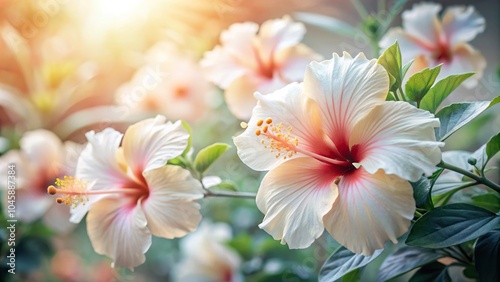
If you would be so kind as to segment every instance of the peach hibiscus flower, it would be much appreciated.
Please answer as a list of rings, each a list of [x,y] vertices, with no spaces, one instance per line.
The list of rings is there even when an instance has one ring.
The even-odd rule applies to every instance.
[[[270,20],[263,23],[260,28],[256,23],[247,22],[232,24],[227,31],[222,32],[220,39],[221,45],[215,47],[212,51],[206,52],[201,64],[207,72],[208,78],[225,91],[225,97],[229,108],[236,117],[246,119],[250,117],[252,109],[255,105],[256,101],[253,95],[255,91],[267,94],[282,87],[291,82],[301,81],[306,65],[313,60],[319,60],[321,57],[306,46],[299,43],[306,32],[303,24],[294,22],[287,15],[281,19]]]
[[[127,109],[129,114],[153,113],[165,115],[170,119],[181,119],[190,122],[195,122],[203,118],[210,108],[210,103],[214,100],[215,88],[206,78],[196,60],[190,55],[177,50],[170,44],[164,42],[157,44],[148,52],[146,64],[138,70],[130,81],[119,88],[116,97],[118,103]]]
[[[88,143],[81,154],[77,165],[76,178],[68,177],[58,181],[59,190],[52,186],[48,188],[49,194],[58,194],[63,195],[56,201],[72,205],[72,222],[78,223],[88,211],[87,220],[87,231],[94,249],[98,253],[111,257],[114,261],[113,266],[132,268],[145,262],[144,254],[151,246],[151,234],[165,238],[181,237],[194,230],[201,219],[197,200],[203,198],[203,190],[200,183],[191,176],[190,172],[177,166],[165,165],[167,161],[180,155],[187,146],[188,135],[179,121],[175,123],[165,122],[165,116],[158,117],[142,121],[130,126],[124,135],[110,128],[98,133],[91,131],[86,134]],[[84,205],[79,203],[89,201]]]
[[[224,244],[232,238],[231,227],[224,223],[217,223],[203,222],[197,231],[189,235],[182,239],[180,246],[181,251],[184,255],[184,259],[178,266],[175,281],[191,281],[220,282],[218,281],[230,282],[243,281],[243,277],[238,270],[241,263],[241,259],[239,255]]]
[[[443,78],[452,74],[471,72],[477,73],[463,83],[465,87],[470,88],[476,86],[486,66],[486,61],[480,53],[467,43],[475,38],[478,33],[484,31],[486,21],[476,12],[472,6],[467,7],[461,6],[450,7],[446,9],[441,19],[437,18],[442,6],[435,3],[420,3],[414,5],[412,10],[406,11],[402,13],[403,28],[392,28],[382,39],[379,45],[383,48],[387,48],[397,40],[401,49],[403,64],[415,58],[410,72],[417,72],[425,68],[443,64],[438,79]]]
[[[270,170],[263,179],[256,198],[257,206],[265,215],[260,227],[291,248],[306,248],[327,229],[334,239],[353,252],[370,255],[377,249],[383,248],[386,241],[397,242],[397,238],[407,231],[415,210],[412,187],[407,180],[416,181],[424,174],[430,175],[441,158],[440,143],[435,141],[434,128],[439,126],[439,120],[428,112],[416,108],[405,102],[385,101],[389,87],[389,79],[386,70],[374,60],[367,60],[362,53],[354,58],[345,52],[343,58],[335,54],[332,59],[320,62],[312,62],[307,68],[303,83],[293,83],[269,95],[255,94],[259,101],[245,131],[234,139],[239,155],[243,162],[253,169],[261,171]]]
[[[56,177],[60,177],[67,174],[74,174],[77,160],[83,145],[69,141],[63,142],[52,132],[42,129],[38,129],[31,131],[25,132],[19,143],[21,149],[17,150],[11,150],[0,158],[1,171],[2,179],[7,179],[8,172],[6,167],[11,164],[15,165],[16,177],[16,218],[26,223],[31,223],[36,220],[41,219],[48,226],[55,231],[60,232],[69,232],[75,225],[68,222],[70,215],[69,208],[62,206],[57,206],[53,205],[53,200],[46,192],[46,188]],[[7,215],[8,199],[7,181],[1,187],[3,195],[3,205],[5,213]]]

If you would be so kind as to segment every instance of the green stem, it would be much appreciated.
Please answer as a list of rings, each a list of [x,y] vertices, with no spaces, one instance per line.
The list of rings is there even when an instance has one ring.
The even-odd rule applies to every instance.
[[[480,184],[486,185],[499,193],[500,193],[500,185],[497,184],[484,177],[482,177],[466,170],[455,166],[444,162],[445,161],[441,161],[438,165],[438,167],[439,167],[453,171],[454,171],[470,178],[476,181]]]
[[[255,199],[256,195],[255,193],[243,192],[237,192],[219,191],[215,192],[210,190],[205,190],[205,198],[210,197],[223,197],[242,198]]]

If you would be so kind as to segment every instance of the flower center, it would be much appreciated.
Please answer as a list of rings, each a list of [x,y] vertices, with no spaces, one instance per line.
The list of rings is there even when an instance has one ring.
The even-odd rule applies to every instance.
[[[283,156],[283,160],[293,156],[298,152],[316,159],[322,162],[330,164],[346,166],[351,166],[349,161],[335,159],[317,154],[299,147],[299,138],[292,134],[293,130],[292,126],[285,127],[281,122],[275,125],[271,117],[264,120],[258,120],[256,124],[258,129],[255,130],[255,135],[259,137],[263,137],[260,142],[265,148],[269,148],[271,153],[276,153],[275,157],[279,158]]]
[[[126,188],[103,190],[92,191],[88,190],[89,181],[76,178],[72,176],[64,176],[64,179],[57,178],[55,184],[58,188],[52,185],[47,188],[47,193],[51,195],[59,195],[60,197],[56,198],[56,202],[60,204],[64,204],[68,206],[72,206],[73,208],[81,204],[85,205],[85,203],[89,201],[89,195],[112,194],[132,194],[134,195],[140,193],[140,191],[136,189]]]
[[[440,45],[437,51],[434,56],[434,59],[439,63],[450,63],[452,59],[452,54],[445,44],[440,44]]]

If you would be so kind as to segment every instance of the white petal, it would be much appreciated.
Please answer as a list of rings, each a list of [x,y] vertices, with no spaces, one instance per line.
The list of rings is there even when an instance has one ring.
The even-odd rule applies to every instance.
[[[313,241],[323,233],[324,229],[322,219],[325,214],[329,212],[338,194],[337,188],[332,182],[340,175],[329,166],[310,158],[299,158],[289,161],[270,171],[264,178],[258,191],[256,200],[258,208],[265,214],[263,221],[259,226],[283,244],[287,243],[291,249],[305,248],[311,245]]]
[[[442,27],[437,15],[441,9],[441,5],[434,3],[425,3],[419,3],[414,5],[411,10],[404,11],[402,14],[403,27],[406,32],[415,39],[419,40],[420,44],[426,46],[430,49],[432,49],[439,44],[442,35]]]
[[[116,157],[117,151],[122,138],[122,134],[111,128],[108,128],[97,134],[93,131],[88,132],[86,135],[88,143],[81,153],[77,163],[76,173],[76,177],[82,180],[90,181],[92,184],[87,187],[88,190],[97,190],[110,189],[122,187],[131,181],[121,169],[118,164]],[[76,223],[80,222],[92,204],[94,202],[104,197],[103,194],[95,197],[90,198],[91,201],[85,205],[80,205],[72,210],[71,222]]]
[[[200,61],[200,65],[204,71],[208,80],[209,80],[218,86],[223,89],[227,89],[231,84],[236,79],[249,72],[246,66],[240,63],[226,51],[220,46],[216,46],[212,51],[209,51],[204,54],[204,58]]]
[[[339,195],[331,210],[323,219],[325,227],[335,240],[353,252],[368,256],[372,255],[375,250],[383,248],[385,243],[389,240],[396,243],[398,237],[405,233],[408,229],[415,210],[415,205],[412,186],[406,181],[394,175],[389,175],[379,171],[374,174],[369,174],[361,168],[342,178],[338,185]]]
[[[249,22],[245,22],[243,23],[236,23],[230,26],[226,31],[222,32],[221,37],[221,41],[224,51],[228,53],[235,61],[240,63],[247,68],[251,69],[255,69],[258,63],[255,61],[254,44],[257,31],[259,28],[257,24]]]
[[[304,93],[309,96],[318,103],[321,111],[321,115],[325,130],[331,139],[338,147],[342,143],[347,141],[345,139],[350,133],[353,126],[361,119],[368,114],[373,107],[383,102],[388,92],[389,84],[388,74],[384,68],[374,60],[369,60],[361,53],[353,59],[348,53],[344,53],[343,58],[334,53],[332,59],[320,62],[312,62],[307,68],[304,80]]]
[[[66,234],[73,230],[77,225],[69,221],[70,215],[70,210],[68,206],[59,204],[55,204],[52,197],[52,204],[45,214],[42,219],[44,224],[59,234]]]
[[[439,127],[439,120],[429,113],[404,102],[387,102],[376,107],[354,127],[349,143],[351,151],[357,151],[354,161],[360,163],[368,172],[373,174],[382,168],[387,174],[395,174],[402,178],[413,181],[417,181],[423,173],[430,175],[435,170],[435,166],[441,159],[441,153],[439,148],[443,143],[435,141],[434,127]],[[358,149],[351,150],[356,144]]]
[[[254,95],[260,81],[257,77],[250,75],[243,75],[233,81],[224,93],[226,102],[229,109],[233,115],[240,119],[247,119],[251,117],[252,109],[256,106],[257,101]]]
[[[148,250],[151,244],[151,235],[147,227],[146,217],[140,207],[140,202],[136,205],[126,198],[106,198],[94,204],[87,217],[87,231],[93,247],[96,252],[112,258],[114,267],[125,267],[131,269],[141,264],[145,261],[144,253]]]
[[[275,55],[275,60],[280,69],[279,75],[283,76],[284,79],[289,82],[302,82],[306,68],[308,64],[312,61],[318,61],[322,59],[322,56],[314,52],[314,51],[303,44],[298,44],[298,45],[285,49]]]
[[[246,129],[242,134],[234,138],[234,142],[238,149],[238,154],[241,160],[252,169],[262,171],[271,169],[284,162],[285,151],[282,156],[276,157],[278,151],[271,152],[271,148],[266,148],[269,142],[268,137],[256,135],[256,130],[263,129],[256,124],[260,120],[265,120],[271,117],[273,126],[276,126],[281,123],[284,129],[282,133],[287,133],[287,128],[291,126],[290,138],[298,137],[298,147],[308,151],[318,152],[324,150],[328,150],[327,146],[323,140],[324,133],[322,132],[321,123],[319,116],[318,107],[315,102],[301,94],[302,90],[302,85],[297,83],[292,83],[277,91],[267,95],[262,95],[256,92],[256,97],[259,101],[253,112],[252,116]],[[291,157],[293,158],[299,156],[299,153]],[[260,143],[263,139],[265,144]]]
[[[485,19],[476,12],[473,6],[453,6],[447,8],[444,13],[442,20],[443,24],[443,29],[448,39],[450,45],[453,46],[459,43],[470,41],[476,37],[476,35],[484,31],[485,27]]]
[[[462,85],[470,89],[476,86],[481,78],[486,67],[486,61],[483,55],[468,44],[458,44],[453,51],[452,58],[451,62],[444,64],[443,65],[439,74],[436,80],[442,79],[450,75],[463,73],[470,72],[475,72],[475,74],[464,81]]]
[[[259,39],[259,43],[260,55],[265,59],[271,59],[274,52],[277,52],[285,48],[293,46],[299,43],[302,39],[306,31],[304,24],[297,22],[293,22],[289,16],[285,16],[281,19],[269,20],[263,23],[260,29],[258,37]]]
[[[125,133],[122,145],[126,162],[136,176],[144,171],[148,171],[165,165],[167,161],[180,155],[186,147],[189,135],[182,125],[180,121],[174,123],[168,122],[165,123],[166,118],[160,115],[153,119],[147,119],[130,126]]]
[[[22,221],[27,223],[31,223],[38,219],[42,217],[45,213],[52,205],[56,205],[55,199],[51,197],[47,194],[39,191],[45,187],[35,187],[25,187],[28,189],[17,189],[15,195],[16,199],[15,206],[15,212],[16,218]],[[6,189],[2,195],[3,201],[3,207],[5,214],[7,214],[9,202],[8,199],[8,193]]]
[[[152,233],[156,236],[162,237],[170,239],[184,236],[186,234],[195,230],[201,220],[200,207],[196,200],[203,198],[203,191],[200,183],[191,176],[190,172],[177,166],[168,165],[157,169],[145,172],[144,175],[150,189],[149,197],[143,201],[142,205],[146,216],[148,220],[148,225]]]

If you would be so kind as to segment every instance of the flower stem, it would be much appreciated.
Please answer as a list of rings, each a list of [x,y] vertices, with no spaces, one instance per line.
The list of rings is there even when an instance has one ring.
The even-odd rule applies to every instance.
[[[476,181],[480,184],[486,185],[499,193],[500,193],[500,185],[497,184],[484,177],[475,174],[466,170],[450,164],[446,163],[442,161],[436,166],[446,169],[459,173],[472,179]]]
[[[242,198],[255,199],[256,195],[255,193],[241,192],[237,192],[219,191],[215,192],[210,190],[205,190],[205,198],[210,197],[223,197]]]

